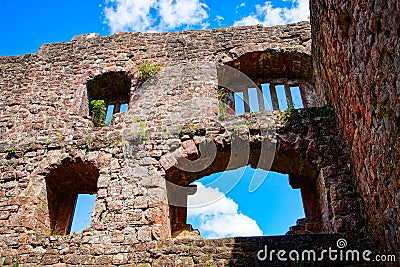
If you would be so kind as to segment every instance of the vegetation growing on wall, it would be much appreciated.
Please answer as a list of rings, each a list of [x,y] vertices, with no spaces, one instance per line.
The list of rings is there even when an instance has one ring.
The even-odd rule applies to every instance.
[[[225,118],[227,114],[226,105],[226,93],[224,88],[220,88],[218,89],[218,93],[219,111],[219,117],[221,118]]]
[[[101,126],[105,126],[106,112],[106,106],[104,100],[94,100],[90,101],[90,108],[93,124],[98,127]]]
[[[137,77],[143,82],[147,80],[149,78],[153,76],[158,74],[160,71],[160,67],[158,64],[154,64],[147,60],[145,60],[143,64],[138,67]]]

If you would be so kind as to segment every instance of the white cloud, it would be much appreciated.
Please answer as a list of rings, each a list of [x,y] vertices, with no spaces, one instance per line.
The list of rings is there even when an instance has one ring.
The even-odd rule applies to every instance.
[[[291,8],[281,7],[274,7],[271,1],[266,1],[263,6],[258,4],[255,6],[256,10],[256,14],[252,14],[245,17],[238,21],[233,22],[235,26],[239,26],[261,24],[268,26],[292,23],[307,20],[309,19],[309,0],[291,0],[292,4]]]
[[[234,26],[242,26],[253,25],[262,24],[262,22],[257,18],[258,17],[254,15],[250,15],[246,17],[245,17],[239,21],[235,21],[234,24]]]
[[[240,5],[236,5],[236,13],[239,13],[239,8],[247,6],[246,5],[245,1],[244,3],[243,1]]]
[[[113,32],[130,30],[135,31],[150,32],[171,30],[183,26],[197,26],[204,27],[208,25],[206,21],[208,18],[208,6],[201,0],[115,0],[107,0],[104,10],[105,17],[105,21]]]
[[[217,15],[215,19],[218,21],[220,21],[224,20],[224,17],[223,17],[219,15]]]
[[[195,195],[188,197],[188,221],[193,223],[195,228],[198,227],[204,238],[219,238],[235,236],[260,236],[264,234],[255,220],[243,214],[238,211],[238,205],[231,199],[227,197],[217,189],[209,187],[205,187],[200,183],[196,183],[198,189]]]
[[[225,19],[225,18],[219,15],[217,15],[214,20],[215,21],[217,22],[218,26],[222,26],[222,24]]]

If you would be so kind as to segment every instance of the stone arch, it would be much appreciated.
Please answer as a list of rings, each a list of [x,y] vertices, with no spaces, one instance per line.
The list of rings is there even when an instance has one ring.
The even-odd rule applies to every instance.
[[[91,100],[104,100],[106,106],[108,107],[112,105],[114,106],[113,114],[116,114],[120,112],[121,105],[125,104],[129,104],[130,100],[130,95],[132,84],[132,82],[127,73],[123,71],[111,71],[98,75],[92,79],[87,82],[88,105],[89,105]],[[90,107],[89,112],[90,114]]]
[[[69,234],[72,218],[74,212],[76,199],[79,194],[90,194],[97,193],[97,181],[100,175],[100,170],[102,163],[97,159],[93,158],[89,161],[85,159],[85,154],[75,155],[62,154],[58,152],[50,152],[43,160],[41,164],[32,173],[28,187],[19,197],[21,204],[21,210],[15,217],[19,219],[11,222],[12,226],[20,226],[35,230],[35,232],[50,235],[62,235]]]
[[[313,77],[312,60],[309,54],[296,51],[283,51],[272,49],[268,49],[263,51],[257,51],[245,53],[236,59],[225,63],[227,65],[237,69],[245,74],[257,83],[258,82],[264,82],[270,79],[288,78],[293,79],[302,79],[312,83]]]
[[[301,132],[283,132],[276,135],[276,151],[270,169],[267,164],[259,164],[262,147],[263,134],[258,125],[254,125],[247,128],[242,128],[238,131],[234,128],[212,127],[208,124],[200,125],[191,123],[189,127],[183,128],[180,146],[175,151],[163,156],[160,161],[166,172],[165,179],[172,184],[167,187],[172,237],[176,236],[180,230],[189,230],[191,226],[186,224],[187,211],[185,206],[178,206],[170,203],[185,203],[187,196],[195,193],[197,188],[189,187],[191,183],[206,176],[216,173],[249,165],[253,168],[259,168],[289,175],[289,183],[295,189],[300,188],[306,217],[304,221],[313,225],[307,229],[308,234],[321,232],[321,212],[319,208],[319,195],[316,187],[316,183],[320,169],[317,162],[321,152],[316,148],[314,155],[311,151],[312,142]],[[179,167],[181,162],[185,160],[194,161],[201,158],[201,146],[205,146],[210,143],[216,146],[215,157],[207,168],[200,171],[186,171]],[[230,161],[232,157],[232,139],[240,139],[241,144],[249,143],[249,156],[246,162],[230,165]],[[307,130],[306,125],[303,130]]]

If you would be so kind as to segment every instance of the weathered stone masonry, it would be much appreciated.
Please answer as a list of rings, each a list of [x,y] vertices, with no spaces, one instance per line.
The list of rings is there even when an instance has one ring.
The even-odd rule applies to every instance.
[[[360,1],[323,0],[319,1],[311,1],[311,9],[313,45],[312,51],[316,73],[316,88],[319,96],[328,99],[334,106],[337,112],[340,129],[344,136],[344,140],[353,162],[352,166],[359,192],[362,197],[361,205],[368,232],[387,251],[397,253],[400,246],[400,215],[399,211],[400,199],[400,141],[399,137],[400,117],[400,38],[400,2],[395,0],[383,1]]]
[[[259,264],[255,258],[256,248],[262,249],[264,239],[245,239],[168,241],[176,230],[188,230],[179,216],[186,213],[167,204],[172,196],[167,191],[166,180],[185,186],[207,174],[225,170],[228,161],[232,156],[232,143],[248,141],[249,161],[240,164],[257,166],[265,139],[276,141],[276,155],[270,169],[289,174],[291,186],[301,189],[307,217],[290,229],[290,234],[309,233],[339,233],[351,238],[361,238],[364,233],[364,224],[359,207],[360,198],[353,178],[356,171],[343,147],[334,112],[329,106],[324,106],[331,96],[321,93],[321,78],[312,69],[310,25],[306,23],[267,28],[258,26],[158,34],[122,33],[107,37],[83,35],[68,43],[43,45],[37,54],[0,58],[0,160],[1,164],[0,199],[0,264],[10,265],[14,262],[23,265],[122,265],[151,264],[155,266],[170,265],[254,265]],[[290,112],[286,117],[278,112],[264,112],[219,118],[217,70],[212,68],[197,69],[190,66],[199,62],[215,62],[235,67],[250,77],[256,85],[266,82],[294,80],[301,85],[303,99],[308,109]],[[91,226],[82,233],[69,234],[69,221],[77,193],[97,193]],[[110,104],[130,103],[128,112],[115,114],[113,125],[106,127],[94,127],[89,115],[89,100],[100,96]],[[199,159],[204,144],[216,144],[216,160],[203,172],[189,173],[177,168],[176,162]],[[141,85],[135,73],[143,60],[160,63],[162,70],[170,69],[170,77],[160,77],[155,81],[162,86]],[[294,244],[299,240],[309,246],[324,245],[323,239],[336,241],[337,236],[304,235],[290,238]],[[182,75],[187,78],[175,87],[168,87],[168,79],[179,79]],[[191,119],[196,112],[215,118]],[[267,136],[269,125],[276,127],[276,135]],[[193,99],[206,99],[202,106]],[[177,112],[182,120],[172,120]]]

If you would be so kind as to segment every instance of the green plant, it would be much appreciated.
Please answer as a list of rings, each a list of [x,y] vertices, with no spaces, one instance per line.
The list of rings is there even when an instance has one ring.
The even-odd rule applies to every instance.
[[[292,112],[295,110],[294,106],[291,100],[289,100],[287,101],[288,109],[291,113]]]
[[[87,146],[88,146],[92,144],[93,140],[91,137],[87,137],[86,142]]]
[[[7,162],[7,166],[10,167],[12,166],[15,170],[17,168],[17,164],[12,162]]]
[[[240,126],[236,125],[234,125],[233,124],[232,129],[235,135],[236,134],[239,132]]]
[[[145,60],[142,65],[138,66],[137,78],[138,76],[139,80],[144,81],[160,72],[160,66],[157,64],[152,64],[150,61],[146,60]]]
[[[16,148],[12,147],[13,148],[9,148],[8,151],[8,156],[15,156],[16,152]]]
[[[105,125],[106,113],[107,109],[104,100],[93,100],[91,101],[90,102],[90,110],[91,112],[92,120],[95,126],[100,127],[98,126],[103,126]]]
[[[47,144],[47,146],[51,144],[51,140],[47,140],[45,143],[46,146]]]
[[[36,144],[36,143],[34,140],[29,146],[27,150],[33,150],[35,148]]]
[[[226,108],[226,93],[224,88],[220,88],[218,89],[218,93],[219,111],[219,117],[221,118],[225,118],[227,113]]]
[[[71,144],[70,143],[69,148],[72,150],[77,148],[77,145],[75,144]]]
[[[14,267],[18,267],[19,266],[18,262],[13,262],[12,265]]]
[[[239,258],[238,258],[236,262],[236,265],[239,266],[245,266],[244,261],[243,259]]]
[[[59,140],[61,142],[65,140],[65,136],[62,134],[61,134],[57,136],[57,140]]]
[[[282,116],[283,114],[284,119],[287,119],[292,113],[293,111],[294,110],[289,108],[281,112]]]
[[[199,258],[195,256],[194,258],[193,256],[193,260],[194,264],[199,264]]]
[[[133,132],[132,132],[136,139],[143,140],[145,139],[146,135],[146,128],[145,121],[141,120],[137,120],[136,118],[132,117],[133,122],[134,120],[135,126]]]

